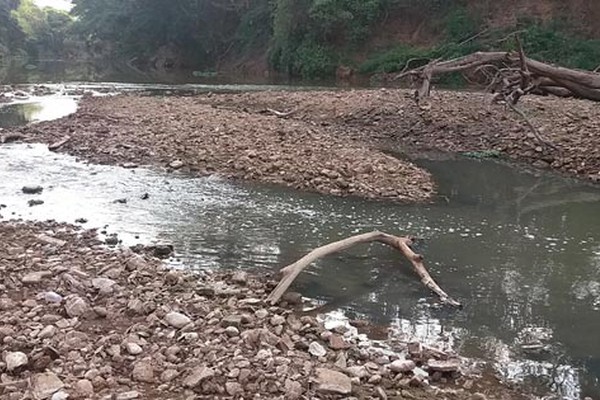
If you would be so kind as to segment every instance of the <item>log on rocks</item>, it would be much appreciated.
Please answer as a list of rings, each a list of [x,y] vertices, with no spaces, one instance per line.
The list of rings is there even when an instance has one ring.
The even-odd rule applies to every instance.
[[[559,92],[561,96],[569,95],[575,97],[596,101],[600,101],[600,73],[596,71],[589,71],[566,68],[545,63],[526,57],[518,40],[518,52],[476,52],[469,55],[445,61],[435,60],[423,66],[399,74],[393,79],[400,79],[406,77],[412,77],[420,81],[421,85],[417,93],[419,100],[429,95],[432,76],[456,72],[465,72],[474,71],[483,76],[483,82],[489,89],[497,93],[506,92],[506,97],[515,98],[514,94],[522,91],[517,98],[530,93],[553,94]],[[545,87],[552,88],[546,91]]]
[[[440,299],[443,303],[460,308],[461,304],[446,294],[433,279],[428,272],[423,263],[423,256],[415,253],[410,247],[412,243],[412,239],[407,237],[400,237],[377,231],[373,232],[357,235],[316,248],[297,261],[281,269],[282,277],[279,283],[269,295],[266,301],[272,304],[276,304],[299,274],[312,263],[322,257],[345,250],[362,243],[377,242],[383,243],[400,251],[410,262],[414,270],[421,279],[422,283],[439,296]]]

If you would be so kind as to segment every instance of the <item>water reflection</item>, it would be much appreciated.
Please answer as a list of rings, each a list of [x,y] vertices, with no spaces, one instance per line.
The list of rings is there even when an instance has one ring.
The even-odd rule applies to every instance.
[[[195,268],[277,268],[294,261],[316,246],[360,232],[376,229],[421,237],[416,250],[426,255],[427,265],[442,287],[465,304],[463,311],[438,307],[436,300],[413,275],[408,264],[395,251],[378,244],[366,245],[320,261],[298,279],[297,288],[307,295],[325,301],[348,316],[367,316],[376,324],[391,328],[392,340],[406,340],[410,335],[460,348],[463,354],[493,358],[504,376],[527,382],[539,382],[570,399],[599,392],[600,356],[598,305],[600,274],[600,190],[551,175],[520,172],[503,164],[459,159],[425,163],[437,178],[444,201],[430,206],[408,206],[329,197],[270,187],[234,183],[215,178],[193,178],[140,169],[132,170],[79,164],[71,157],[49,153],[44,146],[0,146],[0,199],[8,207],[0,210],[5,218],[15,216],[37,219],[51,218],[72,222],[79,217],[88,218],[90,227],[108,225],[108,232],[119,232],[125,243],[156,239],[173,241],[182,262]],[[24,184],[41,184],[46,188],[40,197],[46,203],[30,208],[20,189]],[[115,204],[112,200],[127,197],[127,204]],[[535,332],[551,334],[547,336],[530,339]],[[540,351],[532,352],[538,339],[541,344]],[[141,200],[142,193],[149,193],[149,200]]]
[[[32,97],[25,101],[19,101],[6,104],[0,104],[0,128],[12,127],[25,125],[26,123],[53,120],[70,114],[76,111],[77,107],[77,103],[75,97],[67,96],[57,95],[55,96]]]

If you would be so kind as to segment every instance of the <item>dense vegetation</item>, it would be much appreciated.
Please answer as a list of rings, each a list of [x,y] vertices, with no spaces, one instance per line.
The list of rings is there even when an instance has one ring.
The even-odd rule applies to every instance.
[[[219,69],[222,64],[252,58],[267,59],[269,68],[294,76],[309,78],[332,76],[339,65],[348,65],[364,73],[387,72],[398,70],[411,58],[418,64],[434,58],[459,56],[476,50],[505,49],[513,45],[504,39],[508,33],[519,30],[528,54],[533,57],[571,67],[594,69],[600,64],[600,41],[578,35],[565,23],[520,20],[515,26],[489,29],[480,15],[465,6],[467,2],[460,0],[170,0],[73,0],[74,7],[70,15],[59,11],[37,8],[31,0],[0,0],[0,56],[25,49],[32,58],[79,58],[117,60],[140,69],[186,69],[205,71]],[[403,43],[389,42],[372,49],[370,43],[377,29],[392,16],[408,15],[416,9],[425,14],[435,38],[434,45],[416,45],[409,40]]]

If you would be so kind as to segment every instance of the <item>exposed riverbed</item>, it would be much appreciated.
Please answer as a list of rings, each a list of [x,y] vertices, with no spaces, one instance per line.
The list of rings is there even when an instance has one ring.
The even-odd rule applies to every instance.
[[[425,290],[395,253],[383,247],[371,246],[320,262],[299,279],[297,286],[305,295],[331,303],[338,313],[354,317],[367,318],[384,327],[391,326],[391,342],[413,334],[427,341],[446,340],[463,354],[491,360],[507,378],[552,390],[568,399],[597,394],[600,389],[600,344],[597,339],[600,323],[600,189],[549,174],[525,172],[501,163],[456,158],[417,162],[434,174],[441,200],[429,206],[410,206],[332,197],[255,184],[241,184],[215,178],[200,178],[145,169],[128,170],[109,166],[85,165],[66,155],[51,153],[42,145],[9,144],[0,147],[0,202],[8,207],[0,209],[3,219],[20,217],[34,220],[54,219],[71,222],[80,217],[88,220],[87,227],[106,227],[108,233],[116,232],[126,245],[162,239],[174,243],[180,263],[197,268],[278,268],[296,259],[313,247],[359,232],[377,229],[424,238],[418,250],[425,254],[431,273],[450,294],[466,304],[461,312],[437,308],[435,298]],[[29,207],[29,197],[19,191],[24,184],[40,184],[46,188],[39,197],[45,204]],[[36,119],[24,112],[23,120]],[[113,202],[126,197],[127,204]]]

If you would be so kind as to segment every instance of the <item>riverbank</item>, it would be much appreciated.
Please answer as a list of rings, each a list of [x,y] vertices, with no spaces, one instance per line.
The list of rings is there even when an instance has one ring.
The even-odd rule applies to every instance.
[[[95,163],[118,164],[132,168],[138,165],[155,165],[202,175],[217,174],[231,178],[278,184],[298,189],[343,196],[347,195],[404,202],[427,202],[435,189],[430,174],[407,161],[399,160],[367,145],[353,131],[341,126],[331,126],[281,117],[272,112],[250,112],[244,108],[229,108],[210,104],[211,96],[189,97],[169,97],[121,95],[112,97],[83,97],[77,113],[58,120],[31,125],[17,130],[31,142],[60,143],[68,135],[68,141],[55,148]]]
[[[2,355],[0,393],[1,399],[20,399],[28,395],[41,399],[52,398],[123,399],[257,398],[348,398],[408,398],[423,399],[442,396],[448,399],[516,399],[525,397],[493,380],[461,376],[460,360],[455,354],[439,351],[414,343],[390,352],[358,342],[345,325],[326,328],[314,316],[302,315],[296,303],[301,300],[292,294],[281,306],[267,306],[264,301],[274,284],[263,277],[240,271],[217,273],[195,273],[167,268],[160,260],[135,253],[129,249],[107,249],[96,237],[96,232],[58,223],[28,223],[9,221],[0,223],[0,270],[4,278],[0,300],[0,351]]]
[[[371,90],[279,92],[271,91],[235,94],[205,94],[192,97],[123,95],[112,97],[84,97],[77,112],[69,117],[16,129],[30,142],[61,144],[57,149],[96,163],[119,164],[128,167],[155,165],[202,175],[217,174],[231,178],[272,183],[320,193],[407,202],[428,202],[435,190],[430,174],[408,162],[384,154],[391,148],[405,148],[409,151],[434,150],[505,158],[537,168],[550,170],[594,182],[600,181],[600,109],[590,101],[530,96],[524,98],[520,106],[550,146],[538,141],[527,124],[519,115],[501,105],[491,105],[484,93],[434,91],[430,101],[420,107],[414,102],[410,91],[398,89]]]
[[[372,145],[378,142],[384,149],[391,144],[417,150],[433,150],[458,153],[472,152],[503,157],[541,169],[552,170],[593,182],[600,181],[600,110],[598,103],[582,100],[535,96],[525,96],[518,105],[550,146],[538,141],[528,125],[518,114],[504,106],[490,104],[490,96],[486,93],[433,90],[431,98],[420,106],[415,103],[412,90],[396,89],[328,91],[306,93],[298,92],[262,92],[215,96],[204,100],[207,103],[259,112],[267,108],[275,108],[282,111],[294,111],[290,118],[314,124],[342,127],[349,131],[356,132]]]

